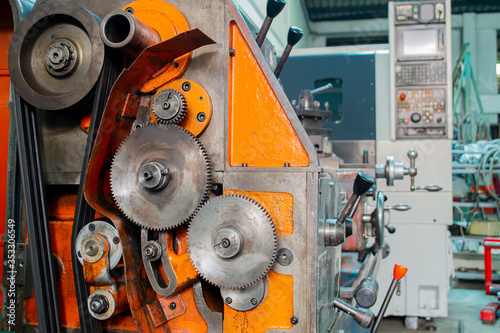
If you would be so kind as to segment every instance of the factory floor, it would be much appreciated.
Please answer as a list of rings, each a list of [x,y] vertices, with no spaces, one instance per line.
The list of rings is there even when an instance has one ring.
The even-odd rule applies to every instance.
[[[429,321],[421,320],[420,324],[421,330],[405,329],[404,317],[387,317],[382,322],[378,333],[413,333],[421,331],[433,331],[445,333],[451,332],[470,333],[496,333],[500,332],[500,319],[498,319],[494,325],[483,324],[480,319],[480,310],[490,302],[496,299],[494,296],[486,296],[484,290],[484,281],[459,281],[453,290],[451,289],[449,295],[448,318],[434,318]],[[459,321],[461,321],[461,328],[459,331]]]

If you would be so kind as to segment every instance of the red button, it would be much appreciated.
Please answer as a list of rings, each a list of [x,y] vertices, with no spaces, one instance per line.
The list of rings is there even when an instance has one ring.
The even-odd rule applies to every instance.
[[[405,101],[407,97],[405,93],[400,93],[399,96],[399,100],[401,101]]]
[[[404,123],[407,123],[405,124],[409,123],[409,119],[407,118],[405,118],[404,121]]]

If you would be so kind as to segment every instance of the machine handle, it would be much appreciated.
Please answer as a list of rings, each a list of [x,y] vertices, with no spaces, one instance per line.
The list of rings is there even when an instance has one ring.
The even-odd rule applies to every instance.
[[[364,194],[374,185],[375,181],[369,176],[364,173],[359,172],[356,177],[354,181],[353,188],[353,194],[348,201],[346,205],[340,215],[337,221],[338,223],[342,224],[345,222],[346,218],[352,216],[356,210],[358,201],[360,197]]]
[[[379,313],[375,320],[374,324],[372,328],[371,333],[375,333],[377,332],[387,308],[397,286],[399,281],[407,274],[408,268],[397,263],[394,268],[393,275],[393,279],[390,286],[388,291],[380,308]]]
[[[266,9],[267,13],[261,28],[257,37],[256,41],[259,47],[261,47],[263,43],[271,25],[273,20],[283,9],[286,4],[286,0],[268,0]]]
[[[274,73],[277,79],[279,76],[292,50],[293,46],[297,44],[300,40],[302,37],[304,33],[303,32],[300,28],[292,26],[289,29],[287,40],[287,45],[284,50],[279,62],[276,68]]]
[[[315,89],[311,90],[311,95],[315,96],[320,94],[324,93],[333,89],[333,87],[332,83],[329,83],[321,87],[319,87]]]
[[[443,188],[441,186],[437,185],[434,185],[430,184],[432,185],[420,186],[416,186],[415,185],[414,190],[426,190],[432,192],[437,192],[442,190]]]
[[[411,209],[411,206],[404,204],[397,204],[399,205],[389,206],[384,207],[385,210],[391,210],[402,211],[406,211]]]

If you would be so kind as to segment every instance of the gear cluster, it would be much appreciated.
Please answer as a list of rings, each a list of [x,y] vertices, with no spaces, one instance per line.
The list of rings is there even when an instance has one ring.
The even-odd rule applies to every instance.
[[[183,95],[178,91],[173,89],[164,89],[156,93],[153,100],[151,109],[158,123],[163,124],[174,124],[178,123],[183,120],[186,115],[187,104],[185,99]]]
[[[190,259],[198,273],[207,281],[220,288],[235,289],[247,288],[264,278],[275,262],[277,251],[277,236],[274,222],[265,209],[252,199],[238,195],[222,195],[207,201],[209,191],[211,184],[211,167],[204,147],[191,133],[176,125],[151,124],[137,129],[124,140],[116,152],[111,167],[111,190],[117,205],[126,217],[143,228],[153,230],[165,230],[174,228],[186,222],[190,222],[188,229],[188,246]]]

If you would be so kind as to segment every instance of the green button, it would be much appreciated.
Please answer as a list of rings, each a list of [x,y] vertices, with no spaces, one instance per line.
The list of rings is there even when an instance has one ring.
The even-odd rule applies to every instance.
[[[399,121],[399,123],[404,123],[404,119],[400,118]]]
[[[418,7],[416,6],[414,6],[413,10],[415,11],[413,12],[418,12]]]

